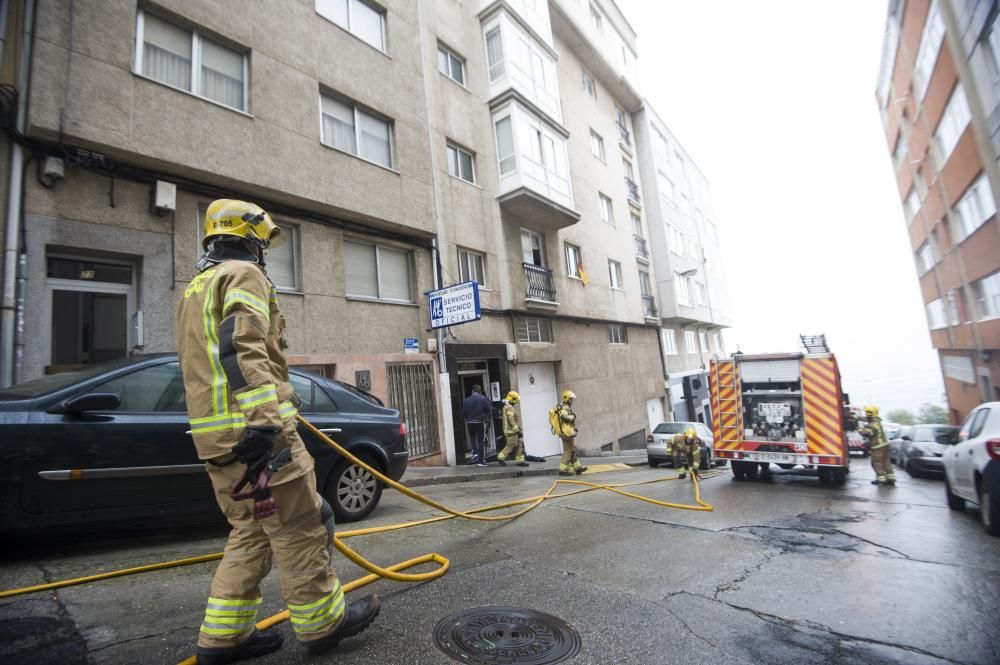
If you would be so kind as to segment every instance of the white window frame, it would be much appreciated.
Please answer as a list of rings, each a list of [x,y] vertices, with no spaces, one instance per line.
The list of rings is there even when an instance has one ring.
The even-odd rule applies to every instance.
[[[137,12],[134,67],[133,73],[145,79],[175,90],[186,93],[227,109],[249,114],[249,77],[248,50],[235,49],[215,39],[205,36],[196,29],[189,28],[156,14],[157,19],[192,34],[191,81],[191,89],[185,89],[149,76],[143,73],[144,40],[146,10],[139,8]],[[225,103],[200,94],[202,62],[202,41],[208,41],[219,47],[240,55],[243,62],[243,86],[242,108],[231,106]]]
[[[697,296],[697,304],[703,306],[707,305],[707,289],[705,284],[700,282],[696,282],[696,287],[695,292]]]
[[[661,331],[661,338],[663,342],[663,352],[665,356],[678,355],[676,332],[674,328],[663,328]]]
[[[677,301],[681,305],[691,307],[692,303],[690,283],[690,278],[675,271],[674,275]]]
[[[609,271],[609,276],[610,288],[618,290],[623,290],[622,281],[622,271],[620,262],[609,259],[608,261]]]
[[[721,338],[721,334],[717,332],[712,334],[712,351],[717,354],[722,352]]]
[[[476,157],[474,153],[461,147],[449,140],[446,145],[446,153],[448,165],[448,171],[450,176],[471,184],[476,184]],[[471,170],[470,178],[464,177],[461,173],[461,162],[460,157],[463,155],[468,156]],[[454,163],[457,168],[457,172],[452,172],[452,153],[454,153]]]
[[[608,325],[608,330],[609,344],[616,345],[624,345],[628,344],[627,330],[625,324],[617,324],[613,323]]]
[[[486,254],[461,247],[457,248],[460,278],[462,282],[475,281],[478,283],[480,289],[487,289],[486,280]]]
[[[699,348],[700,352],[709,352],[708,340],[708,336],[706,331],[698,331]]]
[[[351,294],[347,289],[347,282],[345,278],[345,295],[350,299],[384,302],[400,304],[415,304],[413,293],[415,286],[413,259],[413,252],[393,246],[382,245],[351,237],[343,239],[345,246],[350,243],[369,246],[375,248],[376,274],[376,289],[379,294],[375,297],[363,294]],[[407,268],[409,272],[410,295],[409,299],[398,299],[381,296],[383,291],[382,279],[381,252],[388,251],[406,254],[407,258]]]
[[[320,9],[321,1],[317,0],[315,4],[315,10],[320,16],[343,29],[362,42],[383,53],[387,52],[386,47],[386,10],[379,6],[364,0],[346,0],[347,4],[347,17],[348,25],[343,25],[336,20],[333,16],[328,15]],[[379,16],[380,20],[380,44],[378,45],[372,43],[362,37],[352,28],[354,7],[357,4],[363,4]]]
[[[971,120],[971,114],[968,102],[962,84],[958,82],[951,94],[940,119],[934,137],[938,151],[938,168],[942,168],[949,158]]]
[[[593,4],[589,4],[590,18],[592,27],[599,33],[603,33],[603,17],[599,9],[596,8]]]
[[[581,279],[579,275],[579,270],[582,263],[582,256],[580,247],[567,242],[564,245],[564,255],[566,266],[566,272],[567,276],[576,279]]]
[[[1000,80],[1000,11],[993,16],[986,37],[986,41],[991,63],[994,69],[994,80]]]
[[[972,295],[976,302],[978,320],[987,320],[1000,318],[1000,270],[973,282],[972,283]]]
[[[597,94],[596,83],[594,79],[586,70],[582,70],[582,84],[585,91],[592,99],[597,100]]]
[[[920,245],[915,255],[919,275],[925,274],[932,269],[936,262],[933,249],[929,240]]]
[[[504,37],[501,24],[497,24],[484,33],[484,47],[486,50],[486,61],[488,69],[488,78],[491,83],[505,76],[506,74],[506,56],[504,44]],[[494,62],[490,62],[489,44],[490,36],[495,32],[500,48],[499,59]]]
[[[666,174],[661,171],[658,171],[658,181],[661,199],[665,200],[672,208],[677,208],[676,195],[676,188],[673,182]]]
[[[335,93],[321,91],[319,98],[320,120],[320,130],[321,144],[329,148],[383,168],[395,171],[395,156],[394,131],[395,125],[393,120],[372,110],[361,107],[353,100]],[[323,115],[323,96],[351,108],[353,112],[353,117],[356,153],[338,147],[327,141],[324,130]],[[386,165],[361,155],[361,126],[360,119],[362,115],[387,125],[389,142],[388,150],[390,163]]]
[[[521,317],[517,319],[516,339],[518,343],[547,344],[553,344],[554,338],[550,319],[536,317]]]
[[[952,212],[953,216],[953,238],[955,244],[959,244],[981,227],[985,222],[996,214],[995,204],[992,191],[986,173],[981,173],[969,187],[956,204]]]
[[[933,70],[936,64],[945,32],[945,27],[938,3],[934,0],[932,3],[924,24],[913,70],[913,86],[916,92],[916,98],[918,102],[923,102]]]
[[[299,238],[300,230],[297,224],[286,223],[282,221],[274,220],[275,224],[281,229],[281,234],[284,239],[284,244],[290,248],[292,259],[292,265],[293,285],[273,283],[278,292],[301,293],[301,272],[299,248]],[[200,259],[205,253],[202,244],[204,236],[204,218],[207,206],[198,205],[195,229],[195,237],[197,242],[196,255]]]
[[[590,143],[593,156],[603,162],[606,162],[606,155],[603,137],[591,128],[590,131]]]
[[[670,237],[670,250],[679,256],[684,256],[686,245],[686,240],[682,232],[675,225],[667,224]]]
[[[612,225],[615,223],[614,218],[613,204],[611,198],[598,191],[599,204],[600,212],[602,221]]]
[[[925,305],[930,330],[936,330],[948,327],[945,303],[943,299],[939,298],[930,302]]]
[[[696,353],[700,353],[697,344],[697,337],[695,331],[691,330],[685,330],[684,334],[685,340],[685,346],[687,354]]]
[[[920,209],[920,201],[915,187],[912,187],[904,202],[904,210],[907,226],[911,225]]]
[[[437,46],[438,56],[438,69],[441,74],[463,87],[466,87],[467,74],[466,71],[466,60],[452,49],[439,41]],[[461,74],[461,80],[454,77],[452,72],[453,66],[453,62],[457,62],[459,66]],[[441,56],[445,56],[448,72],[441,69],[442,64],[441,60]]]

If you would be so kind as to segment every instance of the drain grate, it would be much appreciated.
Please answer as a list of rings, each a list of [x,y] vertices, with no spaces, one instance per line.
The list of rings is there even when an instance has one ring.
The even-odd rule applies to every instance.
[[[581,645],[580,636],[570,625],[558,618],[535,610],[510,607],[484,607],[464,610],[440,619],[434,630],[434,640],[438,648],[453,659],[472,665],[551,665],[571,658],[579,652]]]

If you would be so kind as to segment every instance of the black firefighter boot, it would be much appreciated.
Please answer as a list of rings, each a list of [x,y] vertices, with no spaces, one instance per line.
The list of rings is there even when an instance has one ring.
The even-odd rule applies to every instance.
[[[283,642],[283,635],[276,630],[259,631],[254,630],[252,636],[237,647],[196,647],[197,665],[223,665],[245,659],[252,658],[270,653],[280,648]]]
[[[345,617],[340,626],[333,632],[326,636],[308,644],[307,649],[310,654],[322,654],[336,647],[341,640],[359,634],[371,624],[380,612],[380,602],[377,595],[372,594],[364,597],[357,601],[350,602],[346,609]]]

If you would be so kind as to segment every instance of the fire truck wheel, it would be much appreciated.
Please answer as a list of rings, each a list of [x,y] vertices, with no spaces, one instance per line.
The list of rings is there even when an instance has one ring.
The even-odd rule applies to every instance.
[[[757,479],[760,470],[760,466],[756,463],[751,462],[747,463],[746,462],[745,473],[747,479],[752,481]]]
[[[821,485],[827,485],[831,484],[832,476],[832,471],[830,467],[818,467],[818,474]]]
[[[832,471],[831,478],[833,486],[838,487],[843,486],[846,482],[846,478],[847,474],[845,468],[833,468]]]
[[[731,462],[731,467],[734,478],[734,480],[740,481],[745,479],[745,462],[735,460]]]

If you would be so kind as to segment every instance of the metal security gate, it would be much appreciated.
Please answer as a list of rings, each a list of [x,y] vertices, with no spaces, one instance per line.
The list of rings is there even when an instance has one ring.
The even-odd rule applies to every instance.
[[[440,445],[433,370],[430,363],[413,364],[387,365],[389,406],[400,411],[401,417],[408,429],[407,445],[411,458],[440,452]]]

